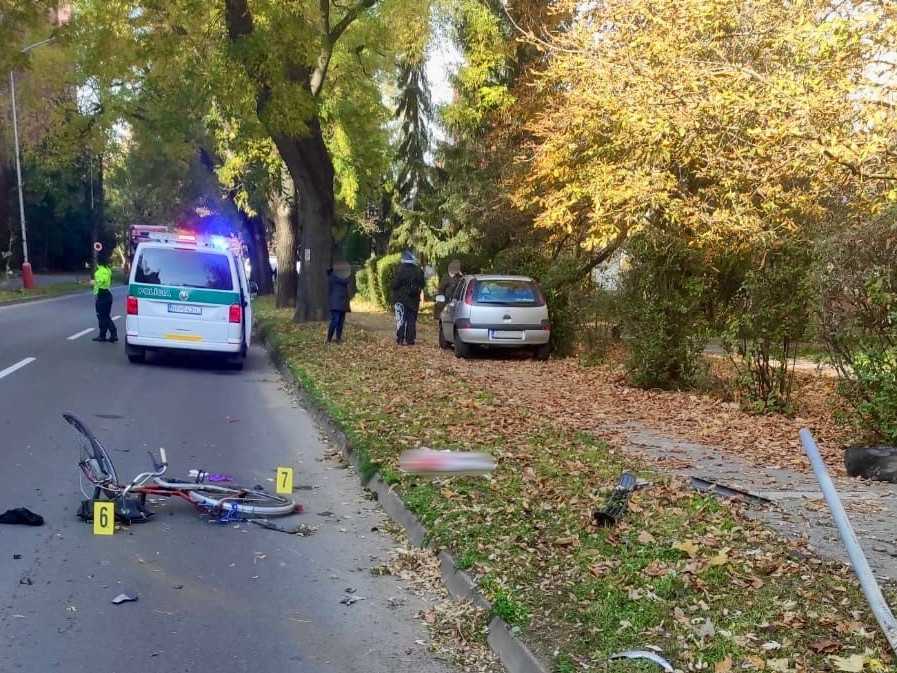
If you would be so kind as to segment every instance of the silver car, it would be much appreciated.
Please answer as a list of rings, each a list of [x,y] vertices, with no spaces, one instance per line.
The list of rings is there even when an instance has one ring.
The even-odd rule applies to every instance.
[[[544,360],[550,356],[550,320],[544,295],[534,279],[522,276],[480,274],[465,276],[457,286],[452,297],[437,296],[435,300],[446,304],[439,318],[439,343],[442,348],[453,347],[457,357],[468,358],[475,347],[498,348],[527,348],[533,350],[536,358]]]

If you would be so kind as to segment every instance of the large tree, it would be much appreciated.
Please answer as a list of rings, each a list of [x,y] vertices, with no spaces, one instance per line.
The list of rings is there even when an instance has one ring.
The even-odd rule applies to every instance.
[[[240,62],[254,91],[258,117],[269,133],[289,171],[297,191],[302,271],[299,280],[296,321],[323,320],[326,314],[326,269],[332,264],[333,236],[336,208],[334,187],[335,167],[326,136],[327,112],[325,89],[331,79],[334,66],[339,66],[343,76],[355,81],[339,83],[362,89],[370,85],[374,74],[366,71],[365,57],[368,52],[385,47],[388,41],[384,20],[392,10],[412,20],[416,14],[426,17],[427,2],[388,2],[384,0],[359,0],[347,5],[324,0],[314,3],[302,2],[287,6],[280,3],[251,3],[247,0],[224,0],[225,17],[232,58]],[[420,28],[426,27],[426,21],[419,21]]]

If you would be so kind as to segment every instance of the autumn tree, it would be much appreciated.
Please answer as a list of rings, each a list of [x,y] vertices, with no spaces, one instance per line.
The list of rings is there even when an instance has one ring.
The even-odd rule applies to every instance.
[[[529,178],[514,189],[515,203],[522,208],[537,207],[536,226],[555,238],[572,235],[598,260],[641,229],[664,228],[678,231],[690,245],[705,249],[745,250],[810,227],[824,216],[835,186],[851,180],[893,180],[894,115],[868,68],[884,60],[894,36],[893,8],[886,3],[866,3],[868,13],[839,10],[825,0],[800,3],[684,0],[673,4],[643,0],[612,0],[579,8],[574,22],[549,40],[531,33],[527,39],[544,50],[546,63],[536,79],[543,106],[528,122],[533,138],[525,158]],[[890,71],[893,85],[894,64],[879,66]]]

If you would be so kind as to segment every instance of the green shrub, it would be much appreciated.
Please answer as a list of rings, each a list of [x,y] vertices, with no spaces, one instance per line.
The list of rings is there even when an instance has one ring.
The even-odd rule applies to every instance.
[[[675,388],[692,386],[698,377],[700,356],[710,336],[704,303],[709,282],[702,257],[676,237],[656,234],[650,237],[643,235],[634,238],[627,247],[631,266],[623,275],[621,287],[621,314],[623,330],[630,342],[630,355],[626,366],[631,380],[640,387]]]
[[[357,294],[366,299],[370,297],[370,290],[369,286],[370,282],[370,277],[368,269],[364,267],[357,271],[355,278],[355,286]]]
[[[839,391],[849,405],[848,421],[869,439],[897,445],[897,266],[894,261],[897,250],[893,224],[897,208],[877,219],[855,227],[839,227],[834,234],[821,243],[821,262],[816,265],[820,289],[822,310],[820,315],[821,335],[827,346],[830,360],[840,375]]]
[[[364,264],[367,271],[368,281],[368,291],[366,297],[371,304],[380,305],[380,289],[379,276],[377,272],[377,257],[372,257]]]
[[[809,274],[811,266],[811,249],[809,243],[796,241],[756,255],[760,262],[745,274],[741,287],[732,301],[723,336],[723,344],[737,369],[736,385],[748,407],[756,412],[789,411],[795,364],[800,342],[808,332],[812,292]]]
[[[388,309],[392,306],[391,295],[391,288],[393,279],[398,268],[401,262],[401,255],[398,253],[386,255],[378,260],[376,266],[376,273],[378,280],[378,291],[379,295],[377,300],[381,307]]]

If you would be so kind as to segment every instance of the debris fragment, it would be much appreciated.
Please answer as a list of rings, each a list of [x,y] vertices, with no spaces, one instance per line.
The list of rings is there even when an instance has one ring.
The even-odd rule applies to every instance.
[[[40,526],[44,524],[43,517],[30,511],[27,508],[22,507],[8,510],[0,515],[0,524],[9,524],[33,526]]]
[[[638,481],[634,475],[625,471],[620,477],[615,487],[603,505],[594,512],[593,516],[597,525],[603,527],[613,527],[620,521],[627,511],[629,499],[632,493],[636,489]]]
[[[366,600],[365,597],[350,595],[345,595],[340,601],[341,604],[348,606],[350,606],[359,601]]]
[[[248,519],[248,521],[264,528],[288,534],[299,535],[305,537],[312,535],[317,532],[317,528],[301,523],[297,524],[294,528],[287,528],[265,519]]]
[[[609,657],[609,661],[613,661],[625,659],[644,659],[652,662],[658,665],[667,673],[673,673],[674,669],[672,665],[664,659],[653,652],[642,650],[629,650],[614,654]]]
[[[118,605],[127,602],[135,602],[139,599],[137,595],[130,595],[122,593],[112,599],[112,603]]]

